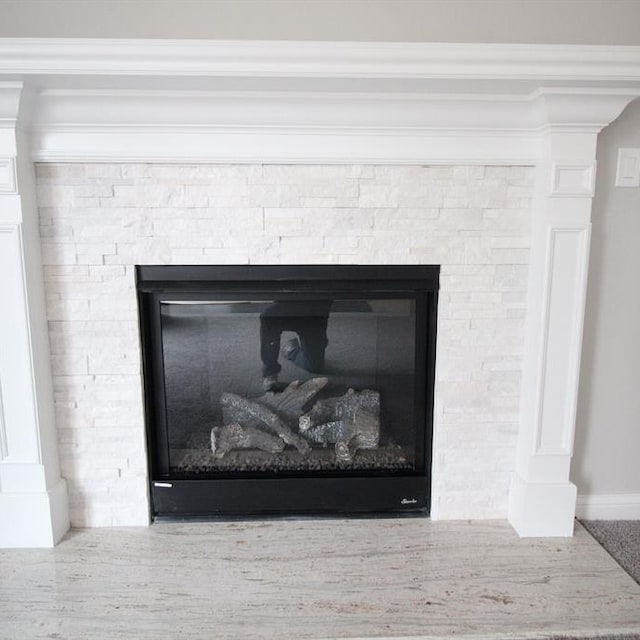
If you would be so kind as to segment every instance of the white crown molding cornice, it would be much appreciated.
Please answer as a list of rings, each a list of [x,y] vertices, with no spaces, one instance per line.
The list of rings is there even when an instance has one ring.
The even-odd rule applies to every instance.
[[[497,94],[418,94],[283,92],[252,92],[89,90],[42,90],[36,95],[31,121],[34,160],[41,161],[285,162],[436,163],[535,164],[541,153],[540,138],[550,131],[596,133],[613,120],[640,91],[609,89],[550,89],[541,89],[525,96]]]
[[[528,164],[537,153],[537,140],[532,128],[530,101],[526,97],[494,96],[311,92],[214,92],[210,91],[44,90],[38,94],[37,107],[33,114],[33,158],[42,161],[83,160],[104,161],[151,161],[159,158],[165,161],[264,162],[372,162],[417,163],[437,160],[443,163],[490,162]]]
[[[15,126],[19,112],[20,100],[23,89],[23,83],[19,81],[11,82],[0,82],[0,127],[5,128]]]
[[[4,38],[0,42],[0,73],[17,74],[198,76],[374,78],[438,78],[523,80],[600,81],[607,83],[638,80],[640,72],[640,47],[616,46],[420,43],[289,42],[275,41],[225,41]]]
[[[533,116],[543,130],[550,130],[556,132],[565,131],[590,130],[596,133],[616,119],[630,102],[639,95],[638,88],[633,89],[625,88],[614,88],[600,89],[596,88],[554,87],[544,87],[535,92],[532,97]]]
[[[552,130],[595,133],[612,121],[631,100],[640,95],[640,47],[557,46],[537,45],[253,42],[122,40],[0,39],[0,73],[9,83],[0,83],[0,110],[6,93],[13,96],[21,81],[25,86],[19,121],[31,131],[32,159],[40,161],[324,162],[533,164],[541,153],[540,137]]]

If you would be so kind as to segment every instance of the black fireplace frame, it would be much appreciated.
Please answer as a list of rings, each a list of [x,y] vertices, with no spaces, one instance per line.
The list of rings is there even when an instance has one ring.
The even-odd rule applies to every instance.
[[[440,267],[436,265],[225,265],[170,266],[158,265],[137,265],[136,276],[141,338],[151,518],[302,516],[428,515],[430,510],[437,310]],[[166,410],[162,364],[160,300],[165,296],[204,296],[212,292],[244,296],[257,291],[272,294],[298,292],[307,295],[325,292],[342,295],[363,294],[370,295],[387,297],[408,296],[416,300],[415,424],[417,465],[415,471],[387,473],[366,472],[356,473],[327,472],[292,474],[220,474],[215,477],[177,477],[169,472]]]

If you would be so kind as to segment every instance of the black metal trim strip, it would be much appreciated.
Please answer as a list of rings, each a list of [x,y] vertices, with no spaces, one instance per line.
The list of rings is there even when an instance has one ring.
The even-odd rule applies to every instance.
[[[424,478],[309,478],[302,477],[293,479],[252,480],[248,479],[199,481],[167,481],[151,483],[155,515],[180,517],[208,515],[250,515],[323,514],[344,515],[360,513],[428,513],[430,507],[428,486]]]

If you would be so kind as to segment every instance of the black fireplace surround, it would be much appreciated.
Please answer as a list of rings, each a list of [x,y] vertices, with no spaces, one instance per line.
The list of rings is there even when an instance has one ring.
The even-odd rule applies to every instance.
[[[224,517],[328,515],[416,515],[429,514],[437,307],[440,266],[136,266],[142,348],[152,517]]]

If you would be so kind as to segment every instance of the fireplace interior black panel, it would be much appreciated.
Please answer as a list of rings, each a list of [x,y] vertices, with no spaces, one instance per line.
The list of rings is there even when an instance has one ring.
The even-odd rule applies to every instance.
[[[349,514],[423,514],[429,511],[437,298],[439,266],[137,266],[137,279],[143,352],[147,433],[153,517]]]

